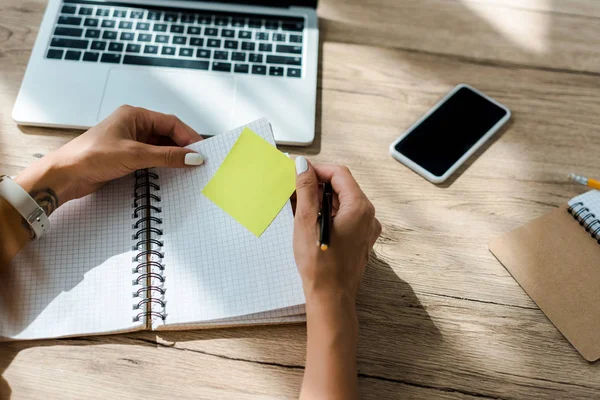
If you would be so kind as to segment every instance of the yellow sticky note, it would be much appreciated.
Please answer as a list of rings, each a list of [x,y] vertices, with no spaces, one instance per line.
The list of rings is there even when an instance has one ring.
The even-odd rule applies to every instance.
[[[295,190],[295,169],[294,162],[250,129],[245,128],[213,177],[204,188],[202,193],[240,223],[257,236],[261,235],[277,215]]]

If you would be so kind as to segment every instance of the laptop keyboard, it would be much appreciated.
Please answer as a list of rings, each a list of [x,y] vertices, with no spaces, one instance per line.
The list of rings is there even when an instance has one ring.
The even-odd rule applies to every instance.
[[[302,72],[303,38],[304,22],[302,18],[277,17],[252,14],[242,14],[205,11],[195,11],[165,7],[139,7],[107,5],[91,1],[65,1],[62,5],[45,58],[72,62],[105,63],[183,68],[244,74],[265,75],[280,77],[301,78]]]

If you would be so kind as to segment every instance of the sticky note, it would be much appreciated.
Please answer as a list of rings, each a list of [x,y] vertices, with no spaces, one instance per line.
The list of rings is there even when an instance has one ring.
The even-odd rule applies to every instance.
[[[295,190],[295,166],[293,161],[250,129],[245,128],[213,177],[203,189],[202,193],[237,221],[257,236],[261,235],[277,215]]]

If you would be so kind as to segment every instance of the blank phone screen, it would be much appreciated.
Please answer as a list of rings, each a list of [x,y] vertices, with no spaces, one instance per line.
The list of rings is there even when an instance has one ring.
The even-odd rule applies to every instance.
[[[501,119],[507,115],[506,111],[468,88],[463,87],[448,99],[436,110],[417,126],[395,146],[396,150],[434,175],[441,176],[451,167],[480,139]]]

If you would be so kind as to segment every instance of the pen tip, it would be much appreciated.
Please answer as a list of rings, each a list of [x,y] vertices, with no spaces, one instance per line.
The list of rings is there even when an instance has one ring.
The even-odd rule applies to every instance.
[[[328,245],[326,244],[322,244],[321,243],[320,248],[322,251],[326,251],[328,249]]]

